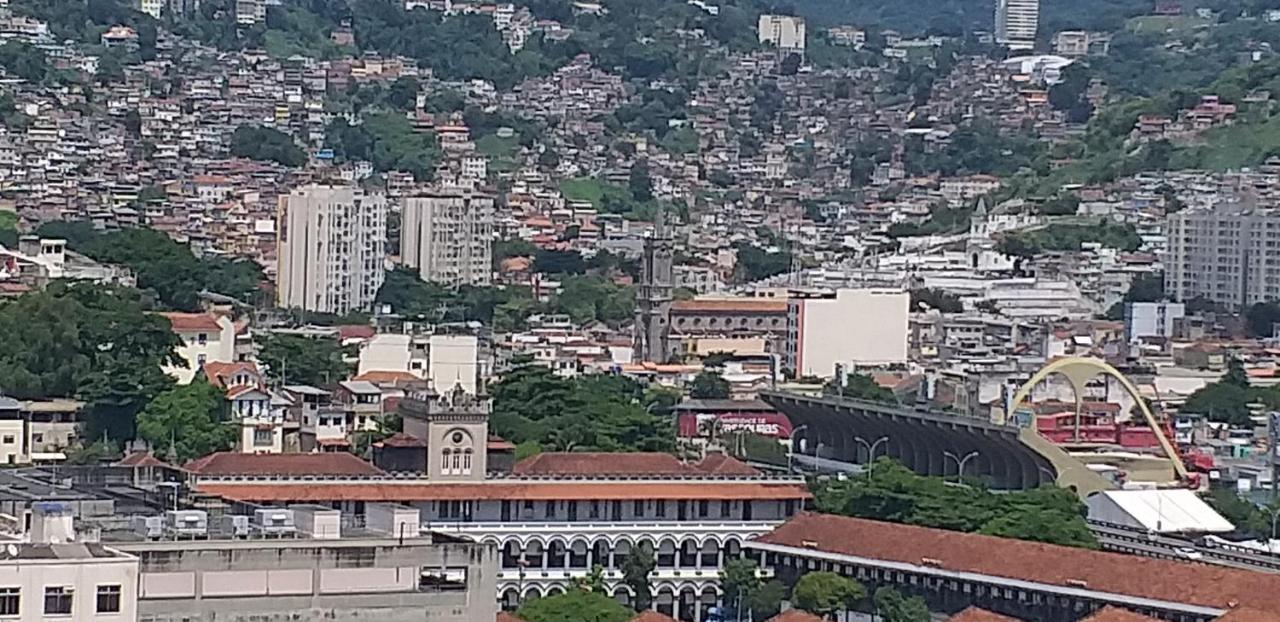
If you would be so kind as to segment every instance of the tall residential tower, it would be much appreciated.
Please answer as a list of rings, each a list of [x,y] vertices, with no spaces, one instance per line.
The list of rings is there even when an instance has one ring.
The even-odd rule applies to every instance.
[[[454,286],[461,285],[488,286],[492,281],[492,252],[494,221],[494,202],[492,197],[469,189],[451,189],[417,194],[403,199],[401,229],[401,260],[404,265],[416,269],[421,280]]]
[[[385,277],[387,207],[385,199],[381,194],[368,194],[354,186],[308,185],[280,198],[277,296],[280,307],[296,308],[311,312],[342,314],[370,308]]]
[[[996,0],[995,29],[996,41],[1012,50],[1031,50],[1034,46],[1038,28],[1039,8],[1039,0]]]

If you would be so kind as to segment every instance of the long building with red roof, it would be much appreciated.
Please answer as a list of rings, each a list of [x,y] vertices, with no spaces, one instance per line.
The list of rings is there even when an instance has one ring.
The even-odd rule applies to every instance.
[[[833,571],[861,582],[873,590],[884,585],[925,598],[934,612],[957,613],[971,606],[1016,619],[1040,622],[1075,622],[1082,619],[1123,620],[1121,613],[1102,613],[1106,607],[1170,622],[1208,622],[1220,619],[1280,619],[1280,575],[1188,562],[1145,558],[1093,550],[830,515],[805,513],[795,516],[771,532],[745,545],[763,558],[765,565],[786,581],[811,570]]]

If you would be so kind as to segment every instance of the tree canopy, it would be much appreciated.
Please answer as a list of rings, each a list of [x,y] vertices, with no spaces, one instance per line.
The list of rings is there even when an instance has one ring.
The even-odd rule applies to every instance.
[[[180,342],[163,316],[149,312],[140,292],[131,288],[55,282],[43,291],[26,294],[14,300],[0,302],[0,387],[6,395],[20,399],[75,398],[88,402],[84,438],[98,438],[104,433],[114,439],[133,439],[134,417],[151,398],[168,388],[173,381],[161,371],[162,364],[176,365],[181,363],[175,352]]]
[[[230,148],[232,155],[262,161],[272,161],[284,166],[297,167],[304,165],[308,159],[305,152],[297,146],[289,135],[273,128],[246,125],[238,127],[232,134]]]
[[[74,223],[50,223],[38,229],[37,234],[43,237],[65,237],[70,248],[100,262],[125,266],[134,272],[139,288],[154,291],[163,307],[183,311],[196,311],[199,307],[199,293],[206,291],[227,295],[248,303],[256,300],[259,285],[264,279],[261,267],[252,261],[196,257],[188,246],[174,241],[162,232],[149,229],[128,229],[106,232],[95,232],[91,225]]]
[[[281,334],[268,334],[261,340],[258,357],[265,367],[269,376],[273,381],[288,384],[324,385],[345,380],[353,371],[352,366],[345,362],[343,349],[340,343],[334,338]]]
[[[224,399],[221,391],[201,378],[185,385],[176,385],[159,394],[144,407],[137,417],[137,436],[145,440],[159,453],[165,453],[177,464],[211,453],[231,448],[236,440],[238,429],[224,420]]]
[[[522,605],[516,612],[516,616],[525,622],[625,622],[634,616],[634,612],[604,593],[579,589],[570,589],[565,592],[532,600]]]
[[[669,423],[650,411],[644,388],[638,383],[625,377],[600,375],[565,378],[540,365],[524,364],[511,370],[489,388],[494,403],[490,426],[495,433],[517,444],[532,441],[549,450],[559,451],[582,450],[613,451],[668,451],[674,447],[674,433]]]
[[[719,372],[704,370],[695,377],[690,387],[690,397],[697,399],[728,399],[730,395],[730,385]]]
[[[797,608],[831,620],[837,613],[855,608],[859,602],[867,596],[866,589],[860,583],[832,572],[807,572],[798,580],[792,590],[792,602]]]
[[[865,477],[851,478],[845,481],[831,480],[817,484],[814,491],[816,509],[825,512],[930,527],[1090,548],[1096,547],[1096,543],[1084,519],[1085,508],[1071,492],[1052,486],[1026,491],[996,494],[979,487],[947,485],[941,478],[919,476],[892,459],[881,457]]]

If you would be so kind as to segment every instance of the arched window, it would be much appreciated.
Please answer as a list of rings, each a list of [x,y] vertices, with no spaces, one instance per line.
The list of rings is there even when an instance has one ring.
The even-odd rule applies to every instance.
[[[472,457],[473,453],[472,449],[468,448],[463,453],[463,459],[462,474],[467,475],[471,474],[472,464]]]
[[[442,457],[441,468],[444,473],[448,475],[450,468],[450,458],[451,450],[447,448],[442,450]]]
[[[453,452],[452,459],[452,473],[456,474],[461,472],[461,461],[462,457],[461,452]]]

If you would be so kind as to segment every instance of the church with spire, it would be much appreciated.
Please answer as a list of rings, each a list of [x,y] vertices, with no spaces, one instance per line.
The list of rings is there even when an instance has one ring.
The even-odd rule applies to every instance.
[[[636,293],[636,316],[634,326],[634,359],[638,362],[666,362],[671,356],[669,341],[671,308],[674,285],[673,269],[674,259],[674,241],[667,228],[665,210],[659,209],[653,231],[644,241],[641,270],[641,282]]]

